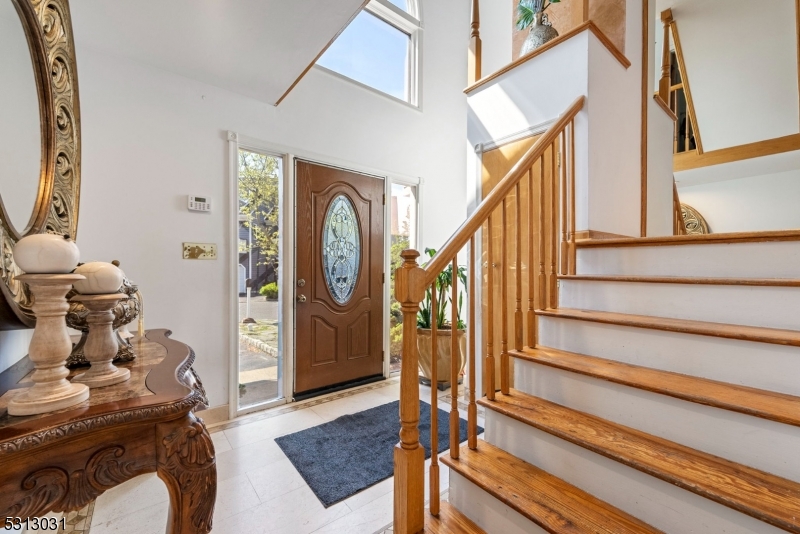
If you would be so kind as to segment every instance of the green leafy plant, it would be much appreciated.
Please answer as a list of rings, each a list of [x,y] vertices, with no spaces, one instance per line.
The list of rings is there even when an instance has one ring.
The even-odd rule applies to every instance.
[[[543,12],[553,4],[556,3],[560,3],[560,0],[520,0],[517,7],[517,17],[516,26],[518,30],[524,30],[533,24],[536,14]]]
[[[265,285],[260,288],[259,294],[266,297],[266,299],[271,300],[277,299],[279,291],[277,282],[273,282]]]
[[[430,329],[435,315],[437,328],[446,329],[453,328],[448,319],[447,308],[448,304],[452,306],[453,267],[451,263],[437,277],[433,286],[427,289],[417,317],[417,324],[418,328]],[[463,304],[463,291],[459,289],[458,294],[456,329],[465,329],[466,323],[460,318]],[[459,288],[466,288],[467,280],[465,266],[458,266],[455,275],[459,282]],[[432,290],[436,290],[436,310],[432,310]],[[431,259],[436,253],[436,249],[426,248],[425,252]],[[427,262],[421,266],[427,266]]]

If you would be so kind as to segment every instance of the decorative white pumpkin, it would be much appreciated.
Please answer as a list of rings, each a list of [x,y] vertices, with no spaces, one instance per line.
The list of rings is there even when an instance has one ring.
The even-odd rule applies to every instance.
[[[90,262],[79,266],[75,269],[75,273],[83,275],[86,279],[74,283],[75,290],[84,295],[107,294],[118,292],[122,285],[123,281],[123,273],[119,268],[110,263],[104,262]]]
[[[69,273],[74,270],[79,261],[80,253],[76,244],[67,236],[48,234],[33,234],[22,238],[14,247],[13,252],[14,263],[24,272],[30,274],[56,274]]]

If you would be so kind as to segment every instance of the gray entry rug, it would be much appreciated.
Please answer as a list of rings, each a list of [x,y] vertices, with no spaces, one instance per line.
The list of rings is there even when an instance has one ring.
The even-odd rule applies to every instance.
[[[275,440],[321,502],[326,508],[392,476],[394,446],[399,440],[399,400],[340,418],[299,432],[280,437]],[[420,440],[425,449],[426,459],[431,457],[431,409],[429,404],[421,401]],[[438,409],[438,453],[449,449],[449,413]],[[467,439],[467,422],[461,418],[459,428],[460,443]],[[479,435],[484,428],[478,427]]]

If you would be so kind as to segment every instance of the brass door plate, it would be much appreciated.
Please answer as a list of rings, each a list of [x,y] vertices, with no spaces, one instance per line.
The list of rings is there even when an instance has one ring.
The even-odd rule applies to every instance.
[[[211,243],[191,243],[183,242],[183,259],[188,259],[211,260],[217,259],[217,248],[215,244]]]

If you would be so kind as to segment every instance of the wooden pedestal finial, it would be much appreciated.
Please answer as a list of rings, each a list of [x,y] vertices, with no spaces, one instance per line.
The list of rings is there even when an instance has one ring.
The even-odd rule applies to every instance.
[[[85,278],[80,274],[27,274],[17,276],[16,279],[28,284],[34,299],[32,309],[36,316],[37,321],[29,349],[29,357],[36,369],[32,376],[34,385],[16,396],[9,402],[8,413],[14,416],[34,415],[66,408],[87,400],[90,394],[87,385],[70,383],[66,378],[69,374],[65,364],[73,346],[66,326],[65,317],[69,307],[65,297],[72,288],[73,283]]]
[[[130,370],[116,367],[112,362],[117,353],[118,345],[112,326],[114,318],[113,310],[120,300],[128,298],[127,294],[119,293],[84,295],[76,295],[70,300],[82,303],[89,312],[87,319],[89,330],[84,350],[85,355],[91,366],[89,370],[74,377],[73,382],[85,384],[91,388],[108,386],[130,379]]]

